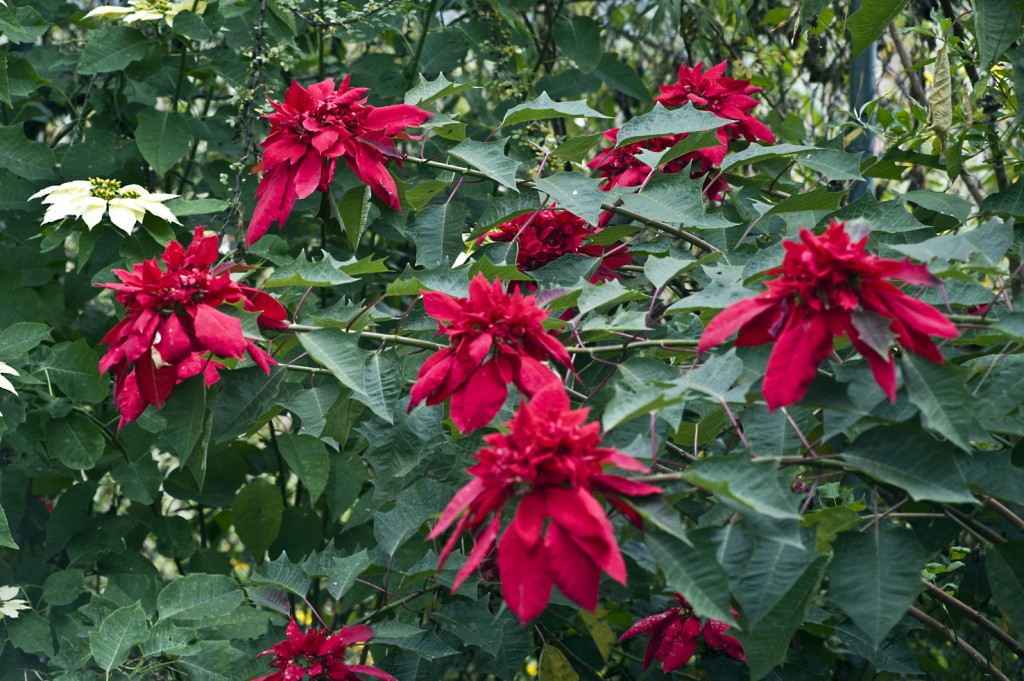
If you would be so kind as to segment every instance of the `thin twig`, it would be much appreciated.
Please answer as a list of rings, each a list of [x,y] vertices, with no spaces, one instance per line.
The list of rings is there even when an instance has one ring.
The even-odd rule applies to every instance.
[[[978,498],[987,506],[995,511],[1012,525],[1019,531],[1024,533],[1024,519],[1018,516],[1000,502],[991,497],[978,494]]]
[[[954,643],[968,656],[973,663],[990,674],[996,681],[1010,681],[1010,679],[997,669],[978,651],[944,625],[914,606],[909,606],[907,613],[916,619]]]
[[[1024,658],[1024,645],[1022,645],[975,609],[942,589],[929,582],[922,580],[929,594],[946,605],[955,609],[977,624],[999,642],[1020,657]]]

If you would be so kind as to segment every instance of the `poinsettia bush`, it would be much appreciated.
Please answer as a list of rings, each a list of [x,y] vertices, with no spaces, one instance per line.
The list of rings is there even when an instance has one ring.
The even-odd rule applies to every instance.
[[[902,0],[878,0],[847,16],[841,3],[743,3],[321,2],[294,0],[131,1],[122,5],[12,0],[0,4],[0,636],[0,677],[70,679],[607,679],[1014,679],[1024,675],[1024,530],[1022,242],[1021,118],[1018,106],[1021,10],[1003,2],[946,3],[929,15]],[[877,92],[846,94],[876,46],[884,71]]]

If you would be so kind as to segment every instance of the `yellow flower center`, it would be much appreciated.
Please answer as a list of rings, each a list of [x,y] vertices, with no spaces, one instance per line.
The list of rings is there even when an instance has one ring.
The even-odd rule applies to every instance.
[[[88,178],[92,186],[91,191],[92,196],[100,198],[106,201],[109,201],[118,197],[119,192],[121,185],[120,181],[111,179],[97,178]]]

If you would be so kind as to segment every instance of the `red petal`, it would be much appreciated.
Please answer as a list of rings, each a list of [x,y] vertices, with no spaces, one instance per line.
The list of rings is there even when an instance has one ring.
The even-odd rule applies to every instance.
[[[467,432],[486,426],[499,411],[507,396],[507,387],[500,377],[495,362],[488,361],[460,387],[452,393],[450,412],[451,418],[460,431]]]
[[[571,536],[558,523],[552,523],[548,528],[544,542],[544,546],[554,582],[565,596],[585,609],[592,611],[597,607],[601,569],[576,543]]]
[[[512,529],[518,520],[518,516],[502,536],[498,546],[497,562],[502,584],[504,600],[524,625],[530,620],[541,614],[549,601],[553,582],[549,573],[544,551],[539,543],[534,551],[522,542],[520,534]]]
[[[722,343],[736,331],[762,314],[779,310],[780,301],[762,295],[742,300],[737,302],[723,310],[713,318],[704,331],[698,344],[698,353],[704,352]]]
[[[812,382],[818,366],[831,352],[833,345],[832,334],[826,316],[802,307],[788,321],[771,353],[763,383],[763,393],[769,410],[795,403],[803,397]]]
[[[493,547],[500,528],[501,513],[495,515],[482,533],[478,536],[476,545],[470,554],[467,561],[458,572],[452,586],[452,593],[456,592],[464,580],[475,571],[488,555]]]
[[[246,341],[242,333],[241,320],[223,313],[209,305],[199,304],[196,308],[194,319],[195,334],[198,341],[206,348],[216,355],[224,357],[241,358],[246,348]]]

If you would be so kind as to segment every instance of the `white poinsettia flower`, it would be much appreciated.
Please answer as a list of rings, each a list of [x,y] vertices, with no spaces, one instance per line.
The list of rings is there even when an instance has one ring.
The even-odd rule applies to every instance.
[[[84,18],[119,19],[124,23],[134,23],[142,21],[158,21],[163,19],[169,26],[173,26],[173,18],[182,11],[190,11],[196,14],[202,14],[205,10],[207,3],[201,0],[183,0],[179,2],[171,2],[167,0],[129,0],[128,5],[123,7],[117,6],[100,6],[90,11]]]
[[[2,389],[17,395],[17,393],[12,383],[3,374],[18,376],[18,372],[7,364],[3,362],[0,362],[0,389]]]
[[[31,608],[27,601],[15,598],[19,593],[18,587],[12,586],[0,586],[0,620],[4,617],[18,618],[18,611]]]
[[[148,212],[169,222],[181,223],[162,202],[177,197],[177,194],[152,193],[139,185],[132,184],[122,187],[118,180],[92,178],[88,180],[73,181],[45,188],[33,195],[30,199],[42,198],[44,204],[49,204],[42,223],[56,222],[68,217],[80,217],[90,229],[100,222],[104,214],[108,212],[112,223],[130,235],[135,225]]]

